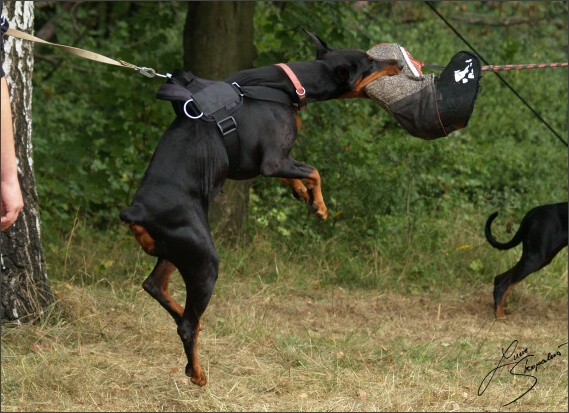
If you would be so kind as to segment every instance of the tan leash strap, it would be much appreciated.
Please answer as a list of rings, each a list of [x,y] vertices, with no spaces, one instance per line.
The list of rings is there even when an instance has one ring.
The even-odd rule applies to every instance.
[[[68,52],[87,59],[112,65],[124,67],[136,70],[141,69],[134,65],[121,60],[118,61],[96,53],[73,47],[48,42],[39,38],[24,32],[10,28],[6,32],[7,35],[26,40],[52,45]],[[145,76],[152,77],[144,73]]]

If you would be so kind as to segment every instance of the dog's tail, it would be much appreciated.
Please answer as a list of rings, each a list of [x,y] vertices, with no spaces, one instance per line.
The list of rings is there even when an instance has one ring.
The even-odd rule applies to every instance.
[[[491,225],[493,221],[497,216],[499,212],[496,212],[490,215],[485,225],[485,235],[488,242],[495,248],[501,250],[505,250],[510,249],[516,246],[522,242],[522,225],[518,230],[514,236],[509,242],[505,243],[501,243],[496,240],[492,234],[491,229]]]
[[[148,255],[155,255],[156,242],[148,232],[147,228],[141,224],[143,222],[143,210],[139,204],[134,204],[127,208],[122,210],[119,215],[120,219],[125,223],[128,224],[137,241]]]

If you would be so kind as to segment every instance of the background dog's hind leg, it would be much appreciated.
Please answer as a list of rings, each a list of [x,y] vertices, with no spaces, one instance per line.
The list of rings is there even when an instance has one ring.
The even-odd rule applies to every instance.
[[[177,324],[179,324],[184,312],[184,308],[171,297],[168,290],[168,283],[170,276],[176,268],[171,262],[163,258],[159,258],[157,263],[151,273],[143,283],[143,289],[147,292],[163,306],[173,317]]]
[[[494,295],[496,314],[496,318],[505,318],[504,309],[503,309],[506,297],[513,287],[529,275],[541,269],[549,263],[553,257],[543,257],[541,253],[527,253],[529,248],[524,245],[524,251],[522,252],[522,256],[518,263],[510,270],[502,274],[495,277],[494,284]]]
[[[493,293],[494,301],[495,314],[495,318],[500,319],[505,318],[504,307],[506,295],[513,286],[512,281],[512,271],[515,269],[511,269],[506,272],[495,277],[494,282],[494,289]]]

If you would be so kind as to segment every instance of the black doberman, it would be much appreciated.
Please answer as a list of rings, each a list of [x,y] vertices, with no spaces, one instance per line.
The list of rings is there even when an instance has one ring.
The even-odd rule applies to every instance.
[[[197,348],[198,335],[201,328],[200,319],[208,304],[218,276],[219,260],[209,228],[208,209],[211,201],[220,191],[226,178],[238,180],[251,178],[260,175],[279,178],[283,183],[290,186],[296,198],[305,200],[319,218],[326,220],[328,212],[322,196],[320,175],[314,167],[294,160],[289,154],[297,135],[299,119],[295,105],[245,98],[240,109],[233,114],[237,124],[240,143],[239,159],[230,159],[219,130],[214,123],[209,123],[178,115],[158,143],[148,168],[130,206],[120,212],[120,218],[129,225],[137,240],[147,254],[158,257],[157,264],[143,284],[143,288],[165,308],[175,320],[188,360],[186,371],[192,382],[200,386],[206,385],[206,378],[198,359]],[[364,86],[381,76],[398,74],[402,66],[398,60],[375,60],[362,50],[349,49],[333,50],[315,34],[306,31],[316,45],[317,59],[313,61],[288,63],[287,67],[271,66],[241,71],[230,76],[224,81],[230,83],[237,82],[241,87],[249,85],[262,85],[283,91],[302,106],[307,103],[342,98],[366,98],[363,92]],[[175,301],[168,292],[168,279],[177,267],[186,285],[186,302],[184,307]],[[239,165],[235,171],[229,171],[228,165],[235,162]],[[284,70],[293,72],[292,78]],[[295,87],[293,82],[302,84]]]
[[[504,273],[494,277],[494,294],[495,318],[505,318],[504,305],[506,296],[513,286],[532,273],[539,270],[548,265],[561,249],[568,245],[568,202],[557,203],[539,206],[529,211],[522,220],[519,228],[511,241],[504,243],[497,242],[491,232],[491,224],[498,214],[497,212],[489,216],[485,226],[485,233],[487,241],[494,247],[501,250],[510,249],[522,243],[523,249],[521,258],[515,266]]]

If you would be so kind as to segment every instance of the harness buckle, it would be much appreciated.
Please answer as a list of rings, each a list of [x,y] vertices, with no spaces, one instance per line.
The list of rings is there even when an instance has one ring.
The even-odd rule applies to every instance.
[[[305,109],[307,106],[305,99],[306,99],[306,92],[304,87],[301,86],[295,90],[298,96],[299,100],[297,107],[298,112],[299,111]]]
[[[237,88],[239,92],[239,96],[242,97],[244,96],[244,93],[240,85],[236,82],[232,82],[232,86],[233,85]]]
[[[236,131],[237,124],[233,116],[228,116],[228,117],[217,122],[217,125],[222,135],[225,136],[235,131]]]

